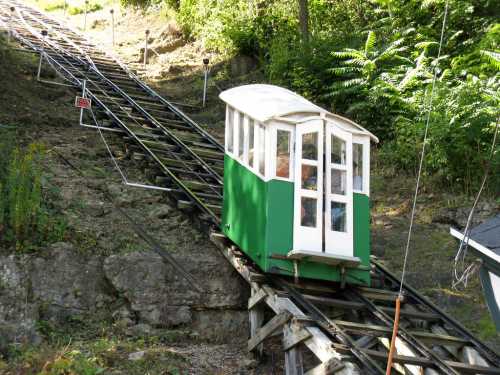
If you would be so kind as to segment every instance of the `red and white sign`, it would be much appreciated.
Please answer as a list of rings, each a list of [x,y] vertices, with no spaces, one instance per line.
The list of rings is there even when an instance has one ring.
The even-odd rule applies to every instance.
[[[75,107],[83,109],[90,109],[91,107],[91,99],[78,96],[77,96],[75,100]]]

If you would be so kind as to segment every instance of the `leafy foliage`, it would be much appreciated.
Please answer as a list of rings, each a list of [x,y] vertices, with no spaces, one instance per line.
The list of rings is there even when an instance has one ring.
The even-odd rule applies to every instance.
[[[285,86],[338,113],[347,115],[376,134],[381,139],[383,159],[401,170],[412,171],[420,144],[430,95],[432,78],[436,73],[437,81],[431,117],[431,150],[426,161],[429,172],[439,175],[442,183],[458,185],[469,191],[479,181],[488,152],[498,101],[500,25],[495,17],[498,2],[490,0],[450,0],[441,55],[437,60],[445,0],[348,0],[340,2],[325,0],[309,0],[309,42],[305,44],[298,31],[298,4],[296,0],[181,0],[173,6],[177,10],[178,20],[186,35],[203,40],[206,47],[230,54],[241,53],[258,57],[270,82]],[[490,184],[492,192],[500,190],[500,178],[497,174],[492,177]]]
[[[39,167],[44,148],[37,144],[32,144],[25,148],[16,147],[12,136],[3,132],[0,143],[0,240],[5,244],[15,246],[17,250],[25,250],[35,245],[39,245],[48,240],[58,241],[63,236],[65,227],[64,223],[56,219],[52,218],[43,201],[42,182],[42,174]]]
[[[87,12],[89,13],[97,11],[103,9],[102,2],[93,1],[89,1],[86,5],[84,1],[73,1],[71,2],[63,0],[36,0],[36,1],[40,7],[49,12],[60,10],[62,10],[66,7],[69,14],[72,15],[83,14],[85,11],[85,7],[87,7]]]

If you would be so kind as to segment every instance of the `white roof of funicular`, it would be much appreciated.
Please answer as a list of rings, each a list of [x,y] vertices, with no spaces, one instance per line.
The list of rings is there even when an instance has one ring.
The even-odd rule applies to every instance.
[[[282,118],[293,115],[304,114],[304,118],[324,114],[328,117],[332,117],[346,124],[351,130],[368,135],[377,143],[378,139],[372,133],[350,120],[338,115],[333,114],[316,105],[299,95],[287,89],[273,85],[263,84],[250,84],[228,89],[220,94],[220,98],[229,105],[239,111],[262,123],[264,123],[272,119]],[[297,123],[302,122],[298,119]]]

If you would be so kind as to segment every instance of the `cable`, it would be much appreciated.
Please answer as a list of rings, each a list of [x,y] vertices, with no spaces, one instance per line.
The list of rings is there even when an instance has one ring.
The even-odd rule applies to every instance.
[[[424,159],[430,121],[430,117],[432,112],[432,108],[435,86],[437,78],[437,63],[434,68],[434,72],[428,106],[424,136],[418,171],[415,191],[413,199],[413,202],[407,239],[405,250],[405,254],[399,292],[399,297],[402,297],[403,286],[406,273],[407,261],[409,252],[409,248],[414,221],[417,200],[420,184],[420,182]],[[449,0],[446,1],[441,32],[439,46],[436,62],[440,60],[441,53],[449,5]]]
[[[396,301],[396,308],[393,331],[387,363],[386,370],[386,375],[390,375],[391,373],[393,359],[398,332],[400,308],[400,304],[403,297],[402,294],[409,252],[409,248],[414,221],[417,200],[420,184],[421,174],[422,172],[429,127],[433,101],[436,79],[437,81],[437,64],[441,55],[441,53],[449,6],[449,0],[446,0],[441,32],[438,52],[433,77],[427,112],[424,135],[419,165],[413,202],[407,239],[406,243],[402,274],[400,284],[399,292]]]
[[[106,148],[115,167],[121,176],[123,183],[127,185],[128,181],[125,175],[119,166],[107,142],[101,130],[101,128],[96,118],[94,113],[90,107],[89,109],[92,117],[102,140]]]
[[[462,239],[460,243],[459,248],[454,260],[454,268],[453,272],[455,280],[451,287],[455,288],[461,283],[466,287],[470,276],[478,269],[479,266],[475,261],[467,267],[464,267],[467,251],[470,231],[470,227],[475,209],[479,201],[481,195],[485,187],[491,164],[495,151],[500,125],[500,118],[497,118],[496,125],[490,152],[485,169],[484,174],[480,188],[477,194],[472,207],[469,213]],[[463,272],[459,277],[458,273],[458,264],[461,260]]]

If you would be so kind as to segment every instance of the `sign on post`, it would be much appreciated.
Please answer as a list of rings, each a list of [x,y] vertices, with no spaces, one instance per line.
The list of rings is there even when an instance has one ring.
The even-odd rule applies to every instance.
[[[91,100],[92,99],[88,98],[77,96],[75,100],[75,107],[83,109],[90,109],[91,107]]]

